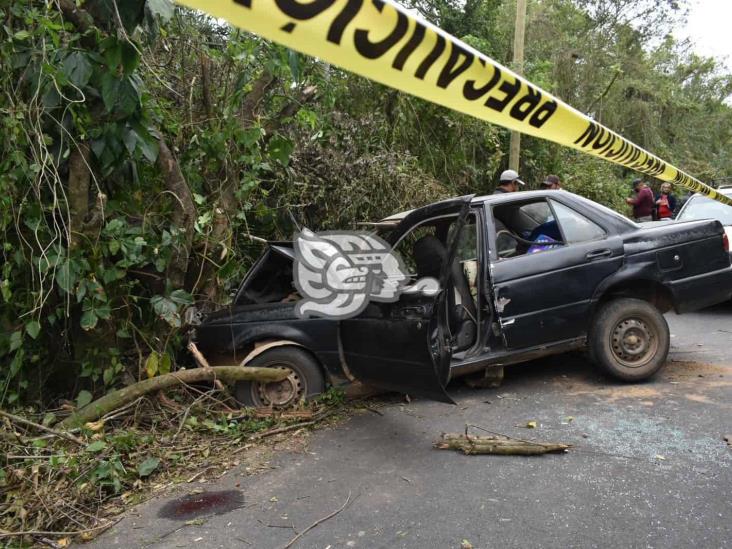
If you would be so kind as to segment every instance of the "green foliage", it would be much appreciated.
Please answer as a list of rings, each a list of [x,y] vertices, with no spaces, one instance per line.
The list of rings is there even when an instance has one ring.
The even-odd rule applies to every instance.
[[[117,505],[133,503],[152,493],[161,483],[188,482],[212,468],[229,469],[232,465],[232,449],[256,444],[255,439],[279,432],[284,427],[303,428],[303,417],[309,425],[333,417],[336,410],[347,412],[341,391],[331,390],[324,397],[325,404],[310,402],[301,411],[304,417],[275,414],[263,418],[258,410],[242,410],[236,417],[225,404],[208,393],[202,395],[198,389],[190,391],[182,387],[168,396],[180,406],[177,410],[167,404],[162,407],[156,399],[146,399],[137,406],[105,420],[87,424],[75,435],[77,442],[61,437],[42,436],[34,429],[21,423],[13,425],[16,436],[0,438],[0,456],[11,455],[13,459],[3,459],[4,468],[0,468],[0,486],[3,496],[0,506],[0,529],[7,532],[43,531],[65,536],[62,532],[81,532],[100,526],[99,520],[110,515],[110,499]],[[52,423],[54,414],[42,419],[29,408],[14,411],[26,415],[35,422]]]
[[[104,441],[101,440],[97,440],[87,445],[86,450],[88,452],[94,453],[98,453],[105,449],[107,445]]]
[[[146,477],[153,473],[157,469],[160,464],[160,459],[153,457],[149,457],[139,464],[137,468],[138,475],[142,478],[142,477]]]
[[[341,389],[336,387],[331,387],[325,392],[319,396],[317,400],[325,405],[334,407],[343,405],[346,400],[346,396],[345,392]]]
[[[629,213],[624,199],[631,194],[630,182],[619,177],[616,169],[606,162],[579,153],[571,150],[565,150],[562,154],[562,165],[564,169],[562,182],[564,189],[586,197],[622,213]]]
[[[89,391],[83,390],[77,395],[76,402],[77,408],[82,408],[89,404],[93,399],[92,395]]]

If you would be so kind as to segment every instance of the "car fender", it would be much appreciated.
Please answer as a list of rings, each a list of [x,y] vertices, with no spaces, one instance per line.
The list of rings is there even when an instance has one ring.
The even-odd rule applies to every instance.
[[[302,324],[307,323],[307,328],[286,322],[272,324],[268,323],[259,323],[251,325],[237,334],[233,343],[233,350],[246,354],[245,360],[250,361],[266,349],[259,350],[263,344],[274,342],[281,342],[278,346],[289,345],[300,347],[315,356],[328,378],[343,376],[338,350],[337,333],[337,322],[332,326],[324,321],[317,319],[312,319],[307,321],[298,321]],[[257,355],[250,354],[258,351]]]
[[[255,347],[247,355],[241,362],[239,366],[245,366],[258,356],[270,349],[285,346],[293,346],[305,348],[302,344],[289,340],[274,340],[272,341],[263,341],[255,343]]]
[[[655,262],[651,261],[646,261],[637,263],[624,263],[621,268],[607,277],[597,286],[593,295],[593,302],[598,302],[608,289],[620,283],[624,283],[635,280],[649,280],[655,282],[660,282],[655,271]]]
[[[592,298],[593,304],[593,316],[598,304],[606,293],[612,288],[622,284],[637,283],[654,284],[659,285],[668,290],[675,308],[675,294],[664,282],[659,276],[655,261],[641,261],[643,262],[626,263],[617,271],[602,281],[597,287]]]

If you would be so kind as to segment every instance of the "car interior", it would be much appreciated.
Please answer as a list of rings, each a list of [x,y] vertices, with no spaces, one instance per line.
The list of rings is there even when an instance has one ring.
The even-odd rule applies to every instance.
[[[493,207],[496,233],[496,249],[499,260],[561,248],[572,243],[603,239],[606,235],[605,230],[594,222],[583,215],[555,200],[538,199],[538,200],[497,205]]]
[[[478,333],[479,316],[478,235],[475,215],[470,215],[459,236],[457,252],[450,268],[451,275],[450,288],[447,295],[448,303],[447,324],[449,331],[453,354],[468,350],[475,344]],[[426,221],[413,229],[403,237],[394,249],[402,258],[413,283],[425,277],[439,279],[442,268],[448,256],[448,245],[455,227],[455,216],[448,216]],[[403,295],[409,302],[421,298]]]
[[[547,250],[563,246],[564,241],[553,211],[546,200],[541,199],[536,201],[504,204],[493,207],[493,216],[495,221],[496,237],[496,249],[499,260]]]
[[[257,304],[265,304],[294,301],[299,297],[293,282],[293,260],[294,254],[291,243],[279,243],[270,245],[265,251],[263,256],[254,266],[234,296],[234,305],[239,306]]]

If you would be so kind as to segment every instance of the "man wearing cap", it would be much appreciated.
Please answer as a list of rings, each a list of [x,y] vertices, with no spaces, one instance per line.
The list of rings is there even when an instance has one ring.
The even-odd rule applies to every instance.
[[[548,175],[545,179],[541,184],[542,188],[546,190],[561,190],[561,183],[559,177],[555,175]]]
[[[500,177],[498,187],[495,189],[493,194],[501,194],[519,191],[519,186],[523,186],[526,184],[521,180],[519,178],[519,174],[515,171],[510,169],[503,172]]]
[[[626,203],[633,207],[633,217],[636,222],[645,222],[653,220],[654,198],[653,192],[648,186],[643,179],[637,179],[633,181],[633,189],[637,196],[634,198],[626,198]]]

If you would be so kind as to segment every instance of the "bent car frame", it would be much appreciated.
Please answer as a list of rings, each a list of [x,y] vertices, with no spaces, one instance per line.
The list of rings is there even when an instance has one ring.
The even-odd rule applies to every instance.
[[[285,407],[323,391],[326,385],[357,379],[370,385],[452,403],[445,389],[451,379],[541,357],[586,348],[594,363],[621,380],[640,381],[653,375],[666,363],[670,334],[663,313],[673,310],[681,314],[732,298],[732,270],[727,240],[720,222],[707,220],[641,226],[599,204],[564,191],[532,191],[491,196],[455,198],[393,216],[370,225],[401,257],[412,281],[431,276],[439,281],[439,293],[404,293],[395,302],[372,302],[356,317],[338,321],[321,318],[299,319],[294,310],[298,295],[292,279],[294,252],[291,242],[271,242],[241,285],[231,305],[206,317],[193,334],[201,350],[215,361],[289,369],[289,379],[275,384],[239,383],[235,396],[248,405]]]

